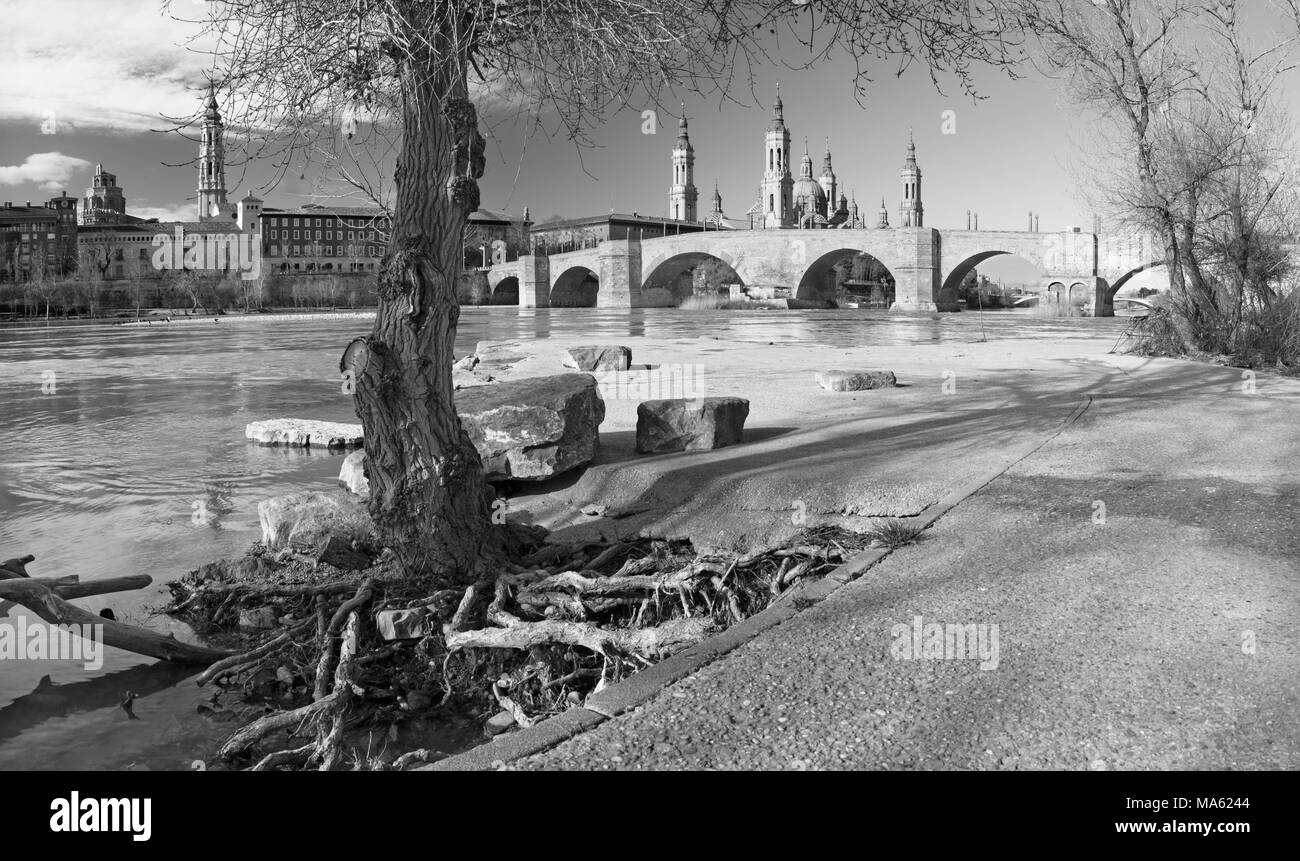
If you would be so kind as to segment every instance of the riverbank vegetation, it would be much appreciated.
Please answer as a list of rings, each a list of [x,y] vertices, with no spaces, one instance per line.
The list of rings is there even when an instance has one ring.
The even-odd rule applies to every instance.
[[[1169,275],[1169,291],[1136,327],[1136,350],[1151,355],[1219,358],[1246,367],[1300,368],[1300,301],[1296,297],[1295,238],[1300,227],[1300,187],[1294,165],[1295,143],[1282,88],[1297,67],[1300,7],[1293,3],[1169,2],[1162,0],[1109,0],[1103,3],[1024,3],[1020,13],[1038,45],[1038,63],[1067,82],[1071,96],[1098,118],[1099,172],[1088,178],[1095,210],[1108,212],[1116,227],[1159,237],[1161,256]]]
[[[216,316],[236,309],[246,313],[268,308],[313,309],[375,307],[377,300],[374,275],[345,273],[289,275],[267,272],[254,279],[242,279],[237,274],[223,275],[184,271],[166,272],[162,276],[99,280],[45,276],[38,273],[28,280],[0,282],[0,315],[17,318],[118,317],[158,308],[173,309],[178,313],[201,313]]]

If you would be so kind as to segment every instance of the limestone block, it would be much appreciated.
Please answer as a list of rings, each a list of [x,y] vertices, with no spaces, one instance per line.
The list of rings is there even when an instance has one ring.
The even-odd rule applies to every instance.
[[[646,401],[638,405],[638,416],[636,436],[636,451],[643,453],[655,453],[709,450],[741,442],[745,422],[749,412],[749,400],[735,397],[713,397],[696,400],[680,399]]]

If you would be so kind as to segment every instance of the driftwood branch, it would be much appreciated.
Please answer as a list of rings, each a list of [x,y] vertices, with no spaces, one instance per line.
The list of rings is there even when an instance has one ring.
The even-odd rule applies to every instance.
[[[208,664],[228,656],[231,652],[182,642],[170,635],[164,636],[148,630],[107,619],[71,604],[46,585],[28,578],[0,580],[0,597],[26,607],[46,622],[62,625],[102,625],[102,639],[104,644],[139,654],[179,663]],[[54,587],[63,590],[76,584]]]
[[[353,675],[357,648],[359,621],[357,612],[350,612],[343,633],[339,659],[334,678],[333,702],[328,711],[322,714],[318,720],[318,732],[317,749],[321,759],[320,771],[336,771],[342,763],[342,741],[348,707],[352,698],[360,689],[354,689]],[[332,721],[326,729],[326,716],[332,713]]]
[[[130,575],[108,578],[82,583],[75,574],[61,577],[39,577],[22,580],[27,583],[37,583],[49,587],[59,598],[72,599],[139,589],[149,586],[153,579],[148,575]],[[0,617],[4,617],[8,611],[16,602],[4,600],[3,586],[0,584]]]
[[[558,643],[583,647],[604,655],[613,652],[667,655],[700,641],[711,631],[711,619],[697,617],[673,619],[655,627],[608,630],[586,623],[556,621],[524,622],[505,628],[492,628],[461,632],[451,632],[446,635],[446,644],[449,651],[467,648],[499,648],[525,650],[539,645]]]

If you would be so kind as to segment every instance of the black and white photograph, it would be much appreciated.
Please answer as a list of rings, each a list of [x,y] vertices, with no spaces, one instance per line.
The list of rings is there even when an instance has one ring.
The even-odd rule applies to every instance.
[[[565,798],[566,813],[492,816],[551,843],[622,796],[629,835],[704,789],[597,786],[594,772],[849,772],[861,800],[895,785],[934,795],[934,772],[965,773],[954,796],[1016,795],[1019,821],[1051,816],[1073,833],[1123,845],[1129,832],[1197,836],[1233,848],[1281,799],[1249,788],[1300,763],[1300,0],[0,0],[0,771],[33,815],[14,817],[45,846],[166,843],[187,816],[242,830],[283,800],[274,830],[295,832],[300,814],[373,830],[337,804],[345,792],[371,798],[490,794],[495,805]],[[240,772],[425,772],[425,777],[301,778],[292,793]],[[763,807],[804,806],[829,785],[767,787]],[[874,811],[882,821],[924,814],[901,804]],[[501,772],[551,772],[528,789]]]

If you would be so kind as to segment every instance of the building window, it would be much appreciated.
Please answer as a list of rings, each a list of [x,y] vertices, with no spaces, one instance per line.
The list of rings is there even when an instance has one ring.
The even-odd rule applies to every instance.
[[[319,241],[322,237],[321,236],[321,232],[320,230],[316,230],[315,235],[315,239]],[[319,224],[319,219],[317,219],[317,223]]]
[[[297,240],[301,237],[299,235],[300,231],[298,230],[294,230],[293,233],[293,239]]]

